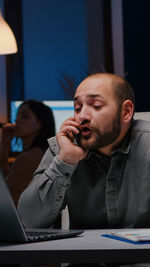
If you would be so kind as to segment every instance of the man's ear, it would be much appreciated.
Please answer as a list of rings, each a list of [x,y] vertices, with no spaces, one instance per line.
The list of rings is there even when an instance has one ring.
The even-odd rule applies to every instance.
[[[134,112],[134,106],[132,101],[130,100],[125,100],[122,105],[122,109],[121,114],[122,121],[126,122],[126,123],[130,122],[133,116]]]

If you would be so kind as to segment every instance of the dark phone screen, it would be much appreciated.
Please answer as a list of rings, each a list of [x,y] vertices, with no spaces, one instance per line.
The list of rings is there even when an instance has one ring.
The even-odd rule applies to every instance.
[[[80,133],[78,134],[73,133],[75,139],[78,145],[81,146],[80,139]]]

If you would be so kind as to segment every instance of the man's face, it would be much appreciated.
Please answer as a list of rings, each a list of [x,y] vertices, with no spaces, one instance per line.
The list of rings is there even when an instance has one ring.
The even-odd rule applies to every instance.
[[[80,138],[81,146],[85,149],[98,149],[114,144],[120,134],[121,128],[121,123],[120,110],[117,104],[113,93],[112,86],[112,82],[110,78],[106,77],[101,78],[90,77],[81,83],[77,89],[75,96],[75,113],[74,111],[75,120],[80,123],[80,130],[81,134]]]

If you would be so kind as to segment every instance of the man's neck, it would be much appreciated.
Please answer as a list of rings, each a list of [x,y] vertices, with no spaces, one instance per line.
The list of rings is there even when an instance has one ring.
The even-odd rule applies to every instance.
[[[111,144],[109,145],[98,149],[98,151],[107,156],[110,157],[113,150],[120,146],[120,145],[125,137],[128,131],[127,129],[127,131],[120,133],[119,137]]]

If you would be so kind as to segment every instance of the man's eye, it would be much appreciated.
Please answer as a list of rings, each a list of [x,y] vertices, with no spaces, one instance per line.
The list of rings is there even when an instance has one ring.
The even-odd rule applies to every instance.
[[[80,112],[81,108],[77,107],[79,108],[75,108],[75,112],[77,113]]]
[[[94,106],[95,109],[99,109],[103,106],[99,105],[94,105]]]

